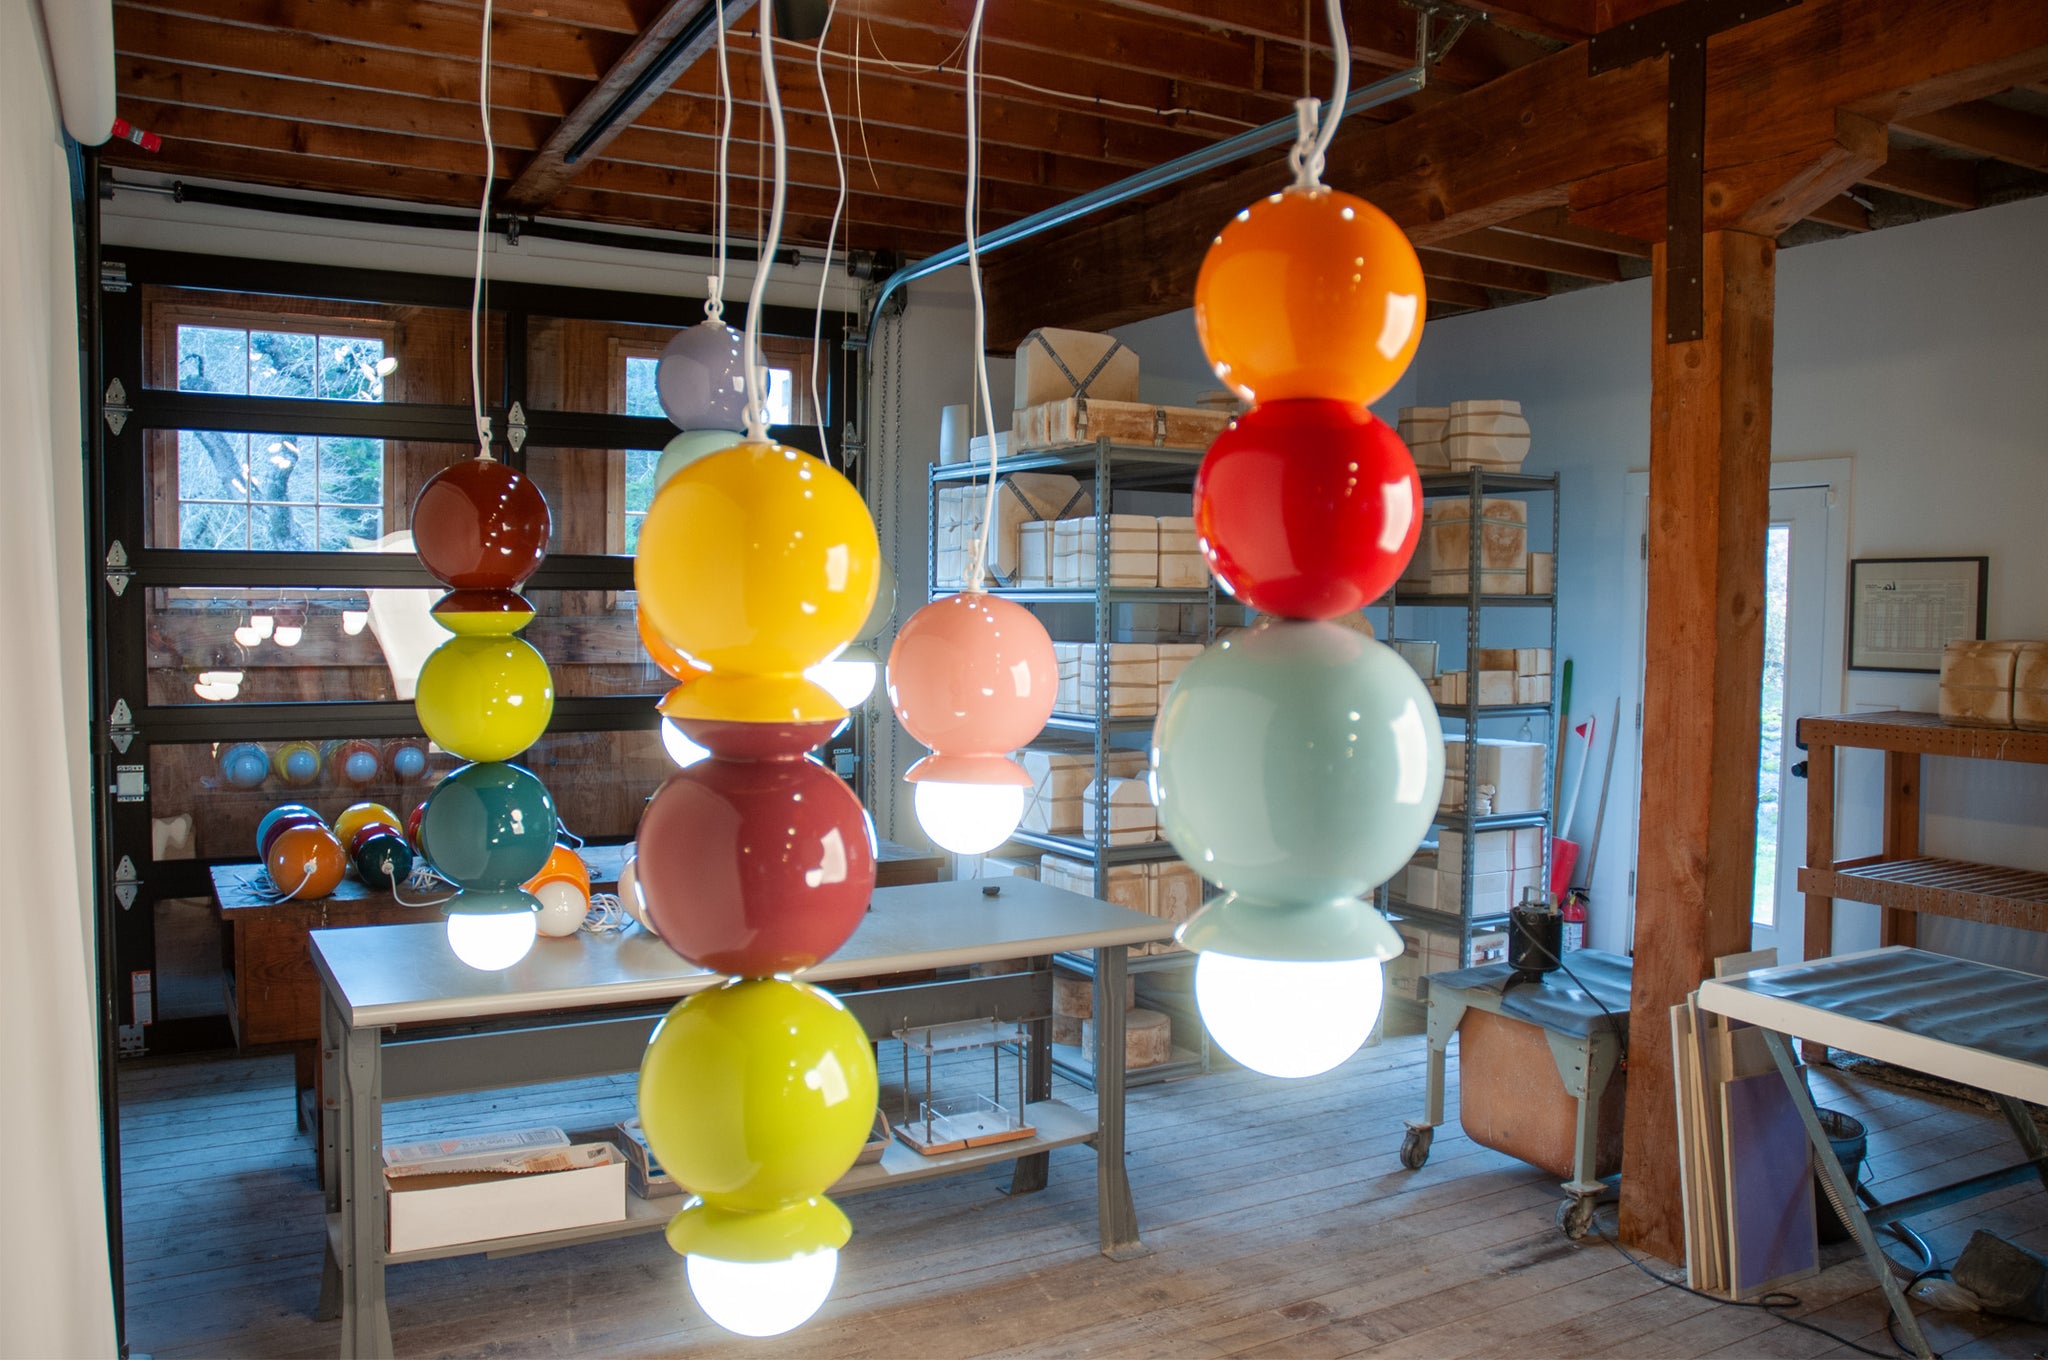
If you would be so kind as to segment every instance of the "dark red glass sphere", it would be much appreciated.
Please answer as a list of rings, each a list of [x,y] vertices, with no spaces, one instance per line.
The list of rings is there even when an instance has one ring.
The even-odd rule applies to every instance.
[[[413,505],[411,525],[416,553],[431,574],[453,589],[514,590],[537,569],[545,555],[551,532],[551,517],[545,496],[530,478],[494,459],[474,458],[439,471],[423,485]]]
[[[638,830],[637,884],[649,919],[660,938],[685,960],[714,971],[751,979],[789,973],[818,963],[846,943],[867,907],[874,885],[874,865],[860,800],[826,768],[808,759],[740,760],[713,757],[672,776],[648,803]]]
[[[1383,594],[1399,577],[1416,548],[1423,516],[1420,483],[1412,458],[1397,434],[1362,406],[1328,398],[1268,402],[1237,418],[1214,442],[1200,467],[1193,491],[1198,541],[1216,577],[1237,599],[1265,613],[1298,619],[1327,619],[1362,608]]]

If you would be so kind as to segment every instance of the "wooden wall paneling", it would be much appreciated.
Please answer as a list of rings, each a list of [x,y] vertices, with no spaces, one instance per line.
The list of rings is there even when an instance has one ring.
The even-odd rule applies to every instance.
[[[1653,344],[1645,732],[1661,751],[1660,775],[1642,790],[1632,1012],[1632,1051],[1621,1213],[1623,1239],[1668,1259],[1683,1259],[1682,1218],[1669,1047],[1649,1040],[1664,1032],[1670,1010],[1711,973],[1713,959],[1748,948],[1754,871],[1765,554],[1768,514],[1775,244],[1767,238],[1715,231],[1704,238],[1704,335],[1699,341]],[[1661,245],[1654,259],[1652,336],[1664,336],[1667,277]]]

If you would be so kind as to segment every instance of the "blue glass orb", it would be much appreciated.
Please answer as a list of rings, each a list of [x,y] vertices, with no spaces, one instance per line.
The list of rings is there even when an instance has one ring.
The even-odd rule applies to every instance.
[[[445,778],[429,797],[421,820],[420,845],[437,871],[466,890],[515,890],[540,872],[556,844],[556,808],[543,782],[523,767],[507,762],[481,762],[460,767]]]
[[[255,743],[243,742],[234,744],[222,753],[219,763],[223,779],[230,787],[247,790],[260,787],[270,773],[270,757],[263,747]]]
[[[657,397],[666,415],[680,429],[688,431],[743,431],[746,427],[745,371],[742,334],[722,322],[709,319],[676,333],[659,356],[656,377]]]
[[[1154,728],[1151,780],[1162,826],[1177,852],[1201,874],[1249,902],[1278,906],[1340,903],[1369,891],[1391,877],[1411,856],[1433,819],[1443,781],[1443,738],[1433,703],[1413,670],[1391,649],[1336,623],[1272,620],[1209,648],[1188,666],[1169,694]]]

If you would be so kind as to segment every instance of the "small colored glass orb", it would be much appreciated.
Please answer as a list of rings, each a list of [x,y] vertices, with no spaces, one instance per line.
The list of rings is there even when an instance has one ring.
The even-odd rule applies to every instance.
[[[451,591],[431,606],[430,611],[435,621],[450,632],[464,636],[501,636],[515,634],[528,625],[534,616],[534,606],[516,590],[484,590],[466,589]]]
[[[1254,904],[1286,905],[1348,902],[1389,879],[1411,856],[1434,816],[1443,779],[1443,740],[1434,705],[1412,668],[1394,650],[1336,623],[1271,621],[1210,647],[1186,668],[1162,707],[1154,730],[1151,779],[1162,827],[1178,853],[1205,877]]]
[[[415,856],[402,834],[380,823],[373,823],[364,827],[350,845],[350,859],[366,887],[389,892],[395,882],[403,882],[411,872]]]
[[[941,598],[917,611],[903,624],[892,647],[887,668],[887,692],[896,715],[911,736],[931,749],[932,755],[914,766],[907,777],[957,783],[1030,784],[1009,755],[1038,735],[1053,711],[1059,672],[1048,632],[1031,611],[1012,601],[974,591]]]
[[[378,782],[382,764],[379,751],[372,743],[356,739],[324,742],[320,749],[320,761],[335,781],[343,785],[361,788]]]
[[[425,771],[427,762],[425,744],[417,739],[399,739],[385,743],[383,754],[386,771],[393,780],[403,782],[419,778]]]
[[[278,747],[272,758],[274,772],[281,781],[289,785],[303,787],[317,781],[321,766],[319,750],[311,741],[298,740],[284,743]]]
[[[433,741],[462,759],[476,761],[506,760],[528,749],[543,733],[553,713],[554,693],[549,665],[531,645],[518,637],[456,636],[438,647],[421,667],[415,692],[415,709],[421,725]]]
[[[587,897],[590,889],[590,877],[588,867],[576,850],[568,846],[556,844],[541,870],[525,883],[526,890],[533,891],[541,884],[552,882],[568,882],[578,885]]]
[[[1422,524],[1422,493],[1414,462],[1397,434],[1361,406],[1323,398],[1264,403],[1238,418],[1212,443],[1194,483],[1194,513],[1199,545],[1221,584],[1240,601],[1264,613],[1290,618],[1325,619],[1362,609],[1393,585],[1413,554]]]
[[[636,878],[648,917],[656,933],[682,958],[713,971],[757,979],[812,967],[838,949],[854,932],[872,896],[875,871],[859,800],[840,779],[814,761],[798,758],[740,760],[715,758],[698,762],[671,777],[648,803],[637,832]]]
[[[640,610],[648,625],[671,647],[711,670],[675,697],[682,708],[669,714],[738,721],[799,722],[844,718],[846,710],[802,674],[852,637],[873,604],[879,551],[874,525],[858,493],[842,475],[807,453],[773,444],[745,443],[700,459],[679,471],[656,496],[641,527],[635,568]]]
[[[1426,311],[1425,289],[1417,254],[1399,227],[1377,207],[1349,193],[1323,188],[1278,192],[1239,212],[1218,234],[1205,257],[1196,284],[1194,312],[1200,341],[1219,378],[1248,403],[1317,397],[1364,405],[1385,394],[1405,371],[1419,342]]]
[[[577,933],[590,912],[589,891],[566,879],[548,879],[530,890],[539,903],[537,926],[538,934],[553,938],[567,938]]]
[[[678,332],[665,346],[657,362],[656,383],[658,401],[670,421],[686,432],[746,430],[746,399],[743,335],[723,322],[708,319]]]
[[[229,787],[246,790],[259,788],[270,774],[270,757],[260,744],[241,741],[230,746],[220,754],[219,766],[223,780]]]
[[[344,845],[350,845],[359,831],[369,825],[382,824],[402,834],[404,823],[397,813],[387,806],[373,801],[353,803],[337,817],[334,826],[335,833]]]
[[[540,779],[524,768],[504,761],[468,764],[450,773],[429,796],[420,824],[418,843],[437,871],[464,889],[516,889],[541,871],[555,847],[556,812],[552,797]]]
[[[834,996],[808,984],[783,980],[738,981],[688,997],[669,1012],[650,1040],[639,1074],[639,1109],[643,1131],[656,1157],[673,1178],[717,1212],[762,1213],[791,1209],[819,1196],[853,1165],[874,1122],[878,1090],[872,1048],[863,1028]]]
[[[653,485],[656,492],[681,468],[703,457],[742,442],[744,435],[734,430],[717,429],[713,430],[686,430],[672,438],[664,447],[653,472]]]
[[[265,858],[266,867],[280,895],[286,899],[315,899],[330,896],[345,876],[348,861],[338,840],[324,825],[300,824],[283,828],[274,835]]]
[[[495,459],[473,458],[439,471],[423,485],[412,507],[411,526],[415,549],[429,573],[452,589],[514,589],[531,576],[544,557],[551,535],[551,515],[544,495],[531,479]]]
[[[256,836],[259,847],[258,858],[262,857],[267,844],[268,831],[281,819],[298,814],[303,814],[317,821],[321,820],[311,807],[303,803],[286,803],[274,807],[259,819],[256,830]]]
[[[408,842],[417,854],[426,855],[426,851],[421,838],[421,828],[427,803],[422,802],[413,807],[406,820],[406,835]],[[427,856],[430,861],[432,856]]]

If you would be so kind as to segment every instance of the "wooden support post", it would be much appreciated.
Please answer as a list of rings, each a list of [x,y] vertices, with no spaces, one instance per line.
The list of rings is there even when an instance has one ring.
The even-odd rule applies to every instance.
[[[1887,751],[1884,756],[1885,782],[1882,852],[1887,860],[1915,858],[1920,855],[1920,791],[1921,757],[1917,752]],[[1886,908],[1882,913],[1880,944],[1914,946],[1917,942],[1917,913],[1903,908]]]
[[[1699,340],[1665,344],[1667,295],[1677,286],[1664,245],[1654,253],[1647,667],[1644,704],[1645,737],[1660,754],[1642,792],[1629,1081],[1620,1224],[1623,1240],[1672,1261],[1683,1260],[1682,1201],[1668,1029],[1670,1008],[1711,974],[1714,958],[1748,949],[1754,873],[1770,445],[1775,243],[1767,238],[1731,231],[1706,232],[1701,249],[1702,333]]]

